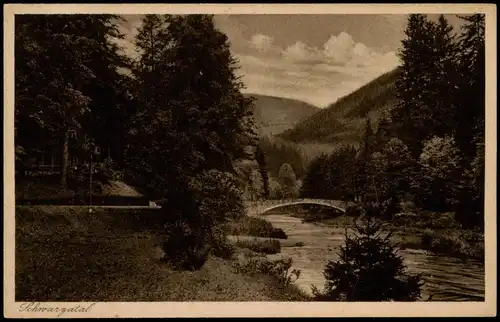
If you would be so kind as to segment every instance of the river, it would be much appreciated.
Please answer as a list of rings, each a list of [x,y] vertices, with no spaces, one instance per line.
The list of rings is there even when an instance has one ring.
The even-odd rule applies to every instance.
[[[296,242],[303,242],[305,246],[297,247],[282,247],[280,254],[270,255],[269,258],[289,257],[293,258],[293,266],[302,272],[296,284],[310,294],[312,284],[322,290],[325,282],[322,272],[329,260],[337,260],[339,247],[344,242],[343,228],[334,228],[312,223],[303,223],[301,219],[293,217],[289,214],[283,213],[265,215],[266,220],[272,223],[275,227],[283,229],[288,236],[287,245],[292,245]],[[434,255],[422,250],[405,249],[400,251],[409,273],[422,273],[422,279],[426,282],[422,288],[422,299],[427,299],[432,294],[432,301],[484,301],[485,286],[484,281],[484,265],[478,262],[470,261],[465,262],[452,258]]]

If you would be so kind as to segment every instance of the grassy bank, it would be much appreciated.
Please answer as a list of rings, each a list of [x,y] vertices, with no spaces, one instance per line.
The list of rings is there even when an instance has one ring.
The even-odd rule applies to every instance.
[[[428,250],[438,255],[453,257],[465,260],[469,259],[480,260],[484,260],[484,235],[480,231],[462,228],[460,224],[456,221],[453,213],[444,213],[421,212],[409,217],[403,217],[395,219],[391,224],[394,230],[408,236],[418,236],[418,243],[415,245],[420,249]]]
[[[291,301],[307,300],[307,296],[292,284],[288,284],[275,275],[263,272],[257,268],[244,270],[241,262],[242,258],[246,261],[254,255],[236,256],[232,259],[225,260],[212,256],[199,271],[177,271],[161,261],[162,254],[161,247],[163,229],[162,212],[153,210],[96,209],[92,214],[84,207],[19,206],[16,209],[16,301]]]
[[[484,236],[479,232],[468,230],[447,229],[436,231],[428,229],[421,232],[421,244],[422,248],[431,251],[435,253],[462,259],[474,259],[482,261],[484,260],[485,253],[484,248]]]

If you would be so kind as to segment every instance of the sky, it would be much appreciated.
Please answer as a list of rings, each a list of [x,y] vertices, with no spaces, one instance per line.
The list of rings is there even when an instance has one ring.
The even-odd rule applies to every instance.
[[[397,53],[403,38],[407,20],[407,15],[365,15],[342,14],[302,15],[215,15],[214,19],[216,27],[228,36],[233,56],[237,59],[240,67],[237,72],[241,76],[245,87],[244,92],[298,99],[322,108],[350,93],[379,76],[397,67],[399,63]],[[121,28],[126,37],[119,43],[130,56],[136,56],[133,39],[141,25],[141,15],[125,15]],[[460,20],[453,15],[444,15],[457,32]]]

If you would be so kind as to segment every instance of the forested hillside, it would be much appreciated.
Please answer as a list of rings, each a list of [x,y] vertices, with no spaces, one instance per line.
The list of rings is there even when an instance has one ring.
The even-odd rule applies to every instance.
[[[255,98],[253,112],[256,126],[260,136],[272,136],[277,135],[289,129],[310,116],[320,111],[319,108],[307,103],[298,100],[286,98],[255,94],[245,94],[246,97],[251,97]]]
[[[400,73],[400,69],[396,69],[379,77],[350,94],[342,98],[303,121],[298,124],[293,128],[285,132],[279,136],[287,140],[304,143],[327,143],[331,144],[340,143],[346,143],[355,144],[359,143],[362,133],[364,120],[367,116],[375,120],[379,118],[381,114],[393,107],[397,103],[396,90],[396,80]]]

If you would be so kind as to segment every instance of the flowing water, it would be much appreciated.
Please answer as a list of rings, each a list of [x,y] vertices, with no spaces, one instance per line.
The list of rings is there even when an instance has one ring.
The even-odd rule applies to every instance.
[[[304,242],[304,247],[282,247],[280,254],[270,256],[271,258],[292,257],[294,268],[301,269],[301,274],[296,284],[307,292],[311,294],[311,284],[323,290],[324,282],[323,271],[328,261],[338,259],[339,246],[343,244],[344,237],[342,228],[334,228],[312,223],[303,223],[301,219],[292,217],[288,214],[270,214],[265,216],[266,220],[272,223],[275,227],[283,229],[288,236],[287,245],[292,245],[296,242]],[[422,279],[426,282],[422,288],[422,299],[426,300],[432,294],[432,301],[484,301],[484,265],[478,262],[470,261],[465,262],[457,259],[433,255],[421,250],[406,249],[400,252],[403,257],[409,273],[422,273]]]

